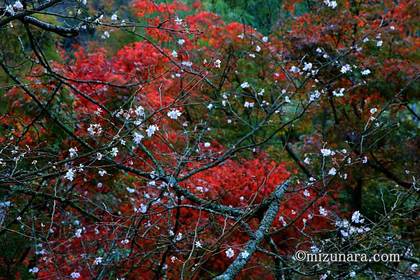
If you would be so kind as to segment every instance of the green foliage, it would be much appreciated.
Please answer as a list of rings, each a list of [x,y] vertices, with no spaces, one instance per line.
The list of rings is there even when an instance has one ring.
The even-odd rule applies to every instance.
[[[20,273],[22,279],[33,279],[29,272],[27,267],[21,262],[22,253],[30,249],[29,247],[29,243],[26,237],[12,233],[11,232],[0,235],[0,252],[2,252],[0,257],[2,265],[0,267],[0,279],[12,279],[15,277],[16,273]]]
[[[253,26],[261,32],[265,34],[269,33],[277,22],[281,13],[281,8],[282,0],[258,0],[252,1],[230,0],[204,0],[202,2],[204,9],[215,13],[221,15],[224,20],[228,22],[234,22],[232,21],[241,22]],[[187,2],[195,2],[191,0]]]

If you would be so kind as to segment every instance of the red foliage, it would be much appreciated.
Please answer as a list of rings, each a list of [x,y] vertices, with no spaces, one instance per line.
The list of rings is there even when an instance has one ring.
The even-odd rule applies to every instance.
[[[132,3],[136,14],[156,28],[149,28],[146,33],[153,39],[128,44],[111,57],[105,49],[87,50],[78,47],[67,65],[55,64],[55,68],[70,82],[73,101],[61,106],[76,116],[75,135],[94,147],[110,143],[126,123],[114,121],[117,117],[99,112],[102,105],[115,110],[122,108],[129,101],[135,104],[121,114],[125,120],[135,119],[134,107],[143,106],[149,117],[130,129],[130,133],[153,124],[160,128],[154,139],[147,138],[141,142],[150,154],[142,147],[119,147],[125,151],[114,157],[115,162],[149,173],[154,171],[151,154],[170,175],[181,160],[176,150],[186,144],[191,136],[183,131],[183,123],[165,117],[169,107],[178,108],[185,116],[186,127],[191,119],[197,118],[196,128],[202,125],[199,121],[208,117],[207,111],[189,112],[191,104],[209,102],[213,95],[222,94],[223,86],[216,92],[204,86],[206,79],[219,78],[220,72],[211,59],[220,57],[226,59],[228,52],[252,53],[257,43],[265,48],[255,52],[266,54],[270,58],[258,60],[265,68],[254,72],[268,85],[285,83],[291,79],[283,68],[283,63],[292,66],[295,59],[318,45],[332,52],[347,48],[362,36],[356,29],[366,30],[379,28],[380,20],[368,18],[369,12],[356,15],[347,10],[327,23],[317,14],[303,14],[292,22],[284,40],[262,41],[262,35],[249,26],[236,22],[226,23],[213,13],[202,11],[186,16],[184,20],[190,30],[186,32],[174,22],[175,13],[189,10],[182,2],[156,4],[149,0],[137,0]],[[222,272],[230,262],[224,252],[230,246],[238,252],[250,238],[232,220],[192,207],[187,199],[182,197],[159,179],[155,181],[136,178],[128,170],[122,171],[90,154],[88,164],[83,174],[72,181],[72,188],[87,198],[86,203],[97,200],[96,195],[110,192],[116,196],[106,203],[114,206],[115,212],[92,211],[102,217],[98,225],[81,218],[77,225],[71,224],[71,218],[57,212],[53,218],[66,224],[51,234],[48,245],[54,248],[54,255],[47,253],[41,257],[39,278],[52,279],[78,271],[81,275],[80,279],[91,279],[90,268],[96,256],[110,250],[122,259],[107,261],[118,263],[118,270],[128,274],[128,279],[151,279],[155,274],[149,266],[155,265],[149,258],[136,268],[129,258],[146,251],[152,252],[159,242],[171,244],[171,253],[153,252],[152,257],[172,264],[167,273],[170,279],[177,278],[187,257],[183,252],[191,249],[191,237],[173,242],[174,236],[181,233],[185,237],[202,227],[200,236],[203,247],[210,246],[207,253],[203,248],[204,268]],[[277,163],[267,153],[257,152],[249,159],[245,153],[191,176],[180,185],[202,199],[242,209],[259,204],[295,172],[285,162]],[[316,184],[304,195],[303,184],[296,183],[284,197],[272,229],[283,233],[273,237],[282,252],[290,252],[298,246],[308,246],[310,240],[300,232],[317,232],[331,227],[331,221],[319,213],[319,206],[334,209],[329,203],[341,186],[337,183],[334,192],[326,193],[316,188]],[[418,67],[407,59],[375,57],[356,53],[349,57],[360,65],[373,66],[377,59],[383,62],[375,75],[389,81],[412,77],[418,72]],[[410,10],[414,2],[407,1],[394,6],[384,17],[397,28],[382,35],[385,40],[390,40],[394,33],[413,32],[402,24],[413,17]],[[221,144],[213,140],[209,148],[201,144],[190,148],[198,151],[186,164],[187,171],[204,166],[228,150]],[[356,93],[337,102],[343,104],[362,101],[372,104],[382,97],[381,92],[360,89]],[[15,119],[7,115],[0,119],[2,125],[13,124],[17,129],[16,138],[33,119],[22,113],[22,119]],[[6,94],[15,99],[9,107],[19,110],[31,100],[16,87]],[[409,37],[406,45],[400,46],[395,52],[402,56],[409,55],[413,48],[419,46],[419,40]],[[135,219],[135,230],[148,233],[147,239],[139,235],[130,241],[124,236],[131,228]],[[92,123],[101,125],[103,133],[95,139],[89,136],[88,129]],[[354,82],[343,75],[338,78],[335,86],[350,88]],[[250,265],[270,262],[270,258],[265,255],[254,254]],[[63,143],[65,154],[58,155],[60,160],[66,160],[68,148],[77,145],[77,140]],[[267,271],[259,267],[252,274],[257,278],[271,278]],[[224,87],[235,85],[240,74],[235,72],[234,77],[227,76]],[[248,221],[253,230],[257,229],[262,216],[256,216]],[[230,226],[232,232],[222,241],[218,230]],[[35,131],[27,133],[25,144],[34,144]],[[40,92],[47,86],[36,85],[35,78],[29,77],[35,91]],[[305,97],[312,85],[309,81],[298,93]],[[41,127],[37,132],[45,137],[55,136]],[[98,177],[98,166],[108,170],[106,176]],[[232,57],[230,67],[240,65],[240,58]],[[167,209],[163,205],[174,205],[176,200],[184,207]],[[292,12],[296,1],[289,1],[285,7]],[[159,47],[173,40],[178,42],[170,47]],[[178,260],[170,260],[171,255],[181,252]],[[336,68],[327,75],[340,75]],[[75,160],[72,168],[84,162]],[[193,6],[199,10],[200,5],[197,1]],[[59,269],[55,268],[55,263],[63,264]],[[47,98],[41,94],[40,98],[44,103]],[[405,77],[398,77],[396,73],[404,73]],[[168,195],[161,194],[168,187]],[[8,140],[1,136],[0,143]],[[129,133],[125,139],[133,139]],[[151,204],[150,197],[157,199]],[[203,276],[200,271],[195,278]],[[79,234],[68,234],[80,230]],[[40,75],[34,70],[33,76]],[[128,194],[125,187],[130,185]],[[157,225],[149,230],[151,224]]]

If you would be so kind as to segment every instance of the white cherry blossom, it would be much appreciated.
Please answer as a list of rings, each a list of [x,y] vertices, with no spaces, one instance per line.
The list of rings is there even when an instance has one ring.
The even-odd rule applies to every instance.
[[[146,130],[147,135],[148,137],[152,137],[155,133],[155,132],[159,130],[158,126],[154,125],[150,125]]]
[[[328,212],[327,211],[324,207],[320,206],[319,209],[319,214],[322,216],[327,216]]]
[[[135,132],[133,138],[134,143],[138,145],[138,143],[139,145],[144,137],[141,133],[137,132]]]
[[[29,272],[35,274],[39,272],[39,268],[37,267],[33,267],[29,269]]]
[[[364,76],[366,76],[370,74],[372,72],[368,69],[364,69],[366,70],[361,71],[361,74]]]
[[[179,110],[175,109],[173,109],[167,113],[167,115],[170,119],[174,119],[174,120],[178,119],[178,116],[179,118],[182,114]]]
[[[13,8],[17,10],[20,10],[24,8],[22,3],[20,1],[16,1],[13,5]]]
[[[78,155],[77,152],[78,151],[77,147],[74,147],[69,149],[69,154],[70,158],[78,157],[76,156]]]
[[[343,65],[340,70],[340,72],[344,74],[350,72],[352,72],[351,66],[348,64],[344,65]]]
[[[328,175],[334,176],[335,174],[336,176],[337,171],[336,168],[333,167],[329,170]]]
[[[326,149],[324,148],[320,150],[321,153],[323,157],[327,157],[333,155],[333,153],[330,149]]]
[[[75,171],[73,169],[69,169],[66,173],[64,177],[66,179],[70,181],[73,181],[75,176]]]
[[[226,250],[225,253],[228,258],[233,258],[235,254],[234,250],[231,248],[230,248]]]
[[[243,82],[240,86],[242,87],[240,88],[246,89],[244,88],[249,88],[250,86],[248,82]]]
[[[70,275],[72,279],[77,279],[81,277],[81,274],[78,272],[72,272]]]

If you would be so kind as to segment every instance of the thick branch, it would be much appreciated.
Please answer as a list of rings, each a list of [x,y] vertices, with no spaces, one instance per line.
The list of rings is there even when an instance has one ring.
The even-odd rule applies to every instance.
[[[22,21],[38,27],[46,31],[54,32],[55,33],[61,36],[66,37],[73,37],[78,35],[79,33],[79,29],[77,28],[69,28],[56,25],[45,22],[33,17],[27,16],[20,20]]]
[[[240,253],[232,264],[228,268],[224,273],[214,278],[214,280],[229,280],[234,278],[243,268],[247,263],[257,249],[257,245],[262,241],[265,235],[268,231],[276,216],[279,209],[280,203],[280,199],[283,197],[284,193],[288,186],[288,182],[287,182],[277,187],[274,193],[274,198],[268,208],[263,219],[262,220],[259,228],[255,233],[254,238],[249,241],[246,246],[244,250]]]
[[[0,27],[1,27],[12,21],[16,19],[19,19],[32,14],[42,11],[59,3],[63,1],[61,0],[52,0],[50,1],[45,3],[34,8],[29,10],[25,10],[21,12],[9,16],[1,20],[0,21]],[[1,13],[5,11],[0,9]]]

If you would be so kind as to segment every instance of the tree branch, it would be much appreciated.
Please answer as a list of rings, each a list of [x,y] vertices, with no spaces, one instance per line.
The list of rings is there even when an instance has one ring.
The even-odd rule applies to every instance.
[[[258,244],[262,241],[265,235],[269,229],[276,216],[279,209],[280,204],[280,200],[283,196],[288,186],[288,181],[287,181],[275,189],[274,194],[274,198],[268,208],[263,219],[260,224],[260,226],[254,235],[254,238],[249,241],[246,246],[244,250],[240,253],[232,264],[228,268],[224,273],[214,278],[214,280],[228,280],[233,279],[240,272],[250,259],[255,252]]]

